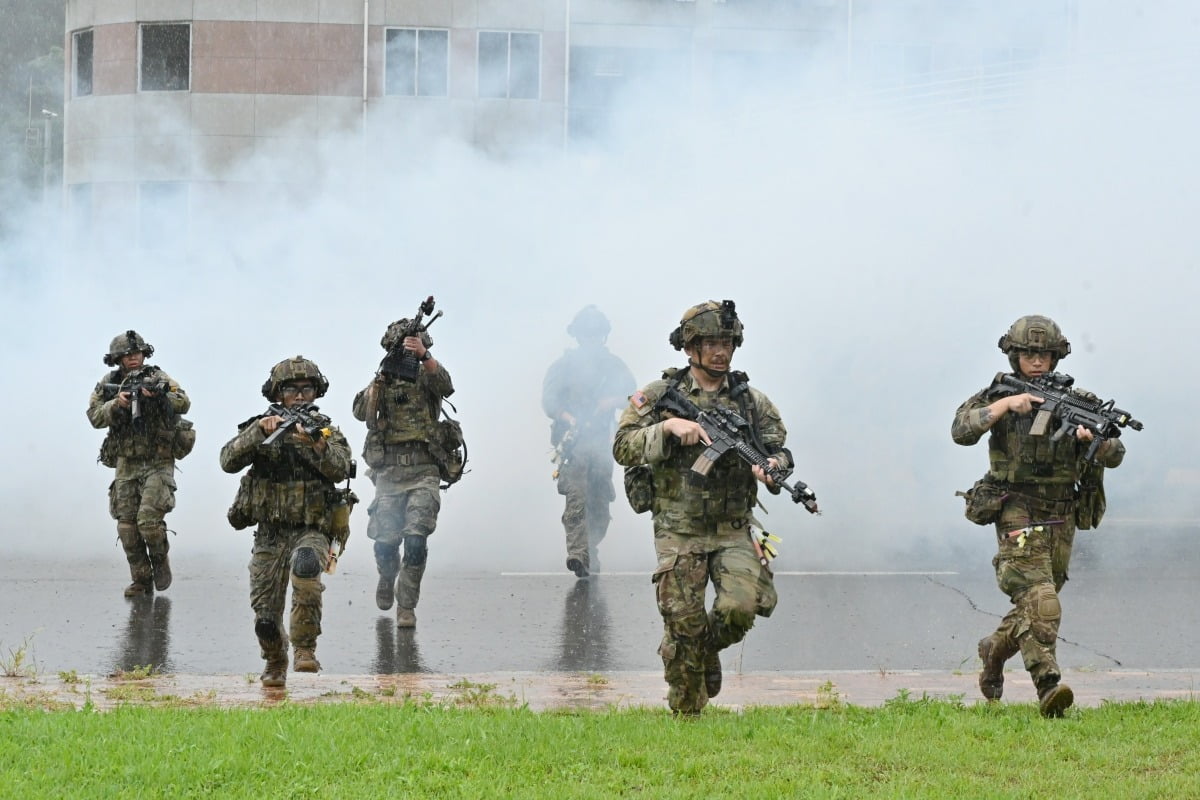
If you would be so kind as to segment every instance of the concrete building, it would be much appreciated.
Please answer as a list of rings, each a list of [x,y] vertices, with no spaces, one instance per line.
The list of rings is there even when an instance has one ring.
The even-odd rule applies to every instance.
[[[321,141],[366,131],[411,144],[431,135],[456,137],[500,154],[547,144],[558,146],[601,134],[629,96],[653,103],[725,103],[747,90],[747,76],[770,76],[784,83],[820,54],[845,67],[820,78],[840,92],[846,82],[918,81],[943,68],[980,71],[991,62],[1036,57],[1042,44],[1016,41],[1010,29],[966,32],[955,42],[925,41],[920,25],[897,30],[877,23],[880,4],[869,0],[66,0],[67,98],[64,123],[64,178],[69,206],[80,228],[125,226],[143,242],[189,218],[189,208],[227,204],[231,188],[248,197],[308,184],[320,169]],[[910,0],[889,5],[892,12],[935,14],[945,0]],[[1015,0],[1010,8],[1034,8],[1034,0]]]

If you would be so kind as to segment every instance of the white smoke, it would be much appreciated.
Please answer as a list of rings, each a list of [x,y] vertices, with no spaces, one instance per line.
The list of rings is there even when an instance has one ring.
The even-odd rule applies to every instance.
[[[190,556],[244,559],[250,535],[232,531],[223,517],[238,480],[219,471],[216,454],[238,423],[265,407],[258,390],[272,364],[297,352],[318,361],[333,385],[321,404],[360,452],[365,430],[350,416],[350,401],[378,366],[382,330],[432,293],[446,315],[429,330],[454,381],[473,471],[447,493],[431,550],[430,570],[561,569],[565,551],[540,395],[543,371],[571,342],[564,329],[579,307],[595,302],[613,321],[609,344],[644,384],[683,360],[666,341],[684,308],[706,299],[734,299],[747,330],[735,362],[783,411],[800,477],[816,490],[825,514],[812,518],[782,498],[765,497],[767,527],[784,537],[780,569],[903,563],[933,566],[991,551],[990,536],[964,521],[954,490],[968,487],[986,468],[985,446],[958,448],[948,438],[953,409],[1007,365],[994,343],[1018,315],[1041,312],[1058,321],[1076,349],[1060,368],[1146,422],[1146,431],[1128,435],[1129,458],[1109,479],[1110,530],[1141,520],[1195,520],[1200,464],[1185,443],[1197,427],[1187,405],[1198,380],[1174,365],[1197,338],[1195,201],[1196,63],[1163,36],[1191,18],[1185,9],[1145,16],[1132,31],[1106,26],[1100,11],[1080,22],[1074,56],[1021,71],[996,99],[933,85],[946,102],[924,105],[910,92],[867,92],[844,81],[845,50],[831,45],[799,78],[746,72],[743,92],[711,109],[654,106],[652,88],[626,101],[608,138],[597,143],[500,157],[410,131],[400,147],[381,123],[324,143],[308,155],[317,183],[251,207],[235,227],[197,215],[190,235],[159,251],[139,250],[127,229],[85,248],[43,243],[67,223],[18,204],[5,209],[28,233],[1,244],[9,467],[3,490],[5,550],[119,555],[104,493],[112,473],[92,463],[103,433],[88,427],[83,412],[110,337],[132,326],[158,349],[153,359],[189,391],[200,442],[180,465],[178,507],[168,518],[180,572]],[[649,517],[634,517],[619,497],[601,558],[609,569],[648,569],[653,559]],[[365,506],[359,506],[345,564],[370,571]],[[278,174],[278,166],[256,161],[223,178]],[[879,18],[867,30],[878,38],[915,20]],[[946,24],[959,32],[983,21],[958,16]],[[369,503],[373,488],[360,476],[355,489]],[[918,20],[931,42],[938,19]]]

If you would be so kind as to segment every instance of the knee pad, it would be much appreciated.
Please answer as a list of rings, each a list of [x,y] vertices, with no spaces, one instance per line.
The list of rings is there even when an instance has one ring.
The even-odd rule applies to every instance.
[[[426,537],[414,535],[404,536],[404,545],[403,564],[410,566],[421,566],[426,562],[427,552]]]
[[[377,565],[380,569],[389,572],[394,572],[398,568],[399,558],[398,546],[377,541],[374,541],[374,554]]]
[[[305,579],[317,577],[321,571],[320,559],[315,549],[308,547],[300,547],[294,552],[292,560],[292,572],[296,577]]]
[[[278,642],[280,638],[280,633],[277,624],[273,619],[260,617],[255,620],[255,633],[259,640],[263,642],[270,643]]]
[[[1049,645],[1056,641],[1059,624],[1061,620],[1061,605],[1057,594],[1051,585],[1043,584],[1035,588],[1031,599],[1031,629],[1034,635],[1042,644]]]

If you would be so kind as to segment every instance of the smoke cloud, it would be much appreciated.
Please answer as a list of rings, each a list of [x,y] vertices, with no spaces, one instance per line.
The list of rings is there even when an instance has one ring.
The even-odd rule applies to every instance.
[[[706,299],[735,299],[747,336],[733,363],[781,407],[800,478],[815,489],[825,513],[813,518],[781,498],[764,496],[766,526],[784,538],[779,569],[979,566],[991,556],[991,536],[964,520],[954,490],[967,488],[986,468],[985,445],[960,449],[948,437],[954,409],[1007,365],[994,343],[1015,318],[1032,312],[1054,317],[1075,347],[1059,368],[1146,422],[1146,431],[1127,435],[1127,463],[1109,477],[1109,518],[1098,536],[1132,533],[1139,542],[1198,519],[1200,464],[1186,443],[1198,432],[1188,404],[1200,381],[1181,368],[1200,333],[1192,299],[1200,293],[1195,225],[1196,58],[1174,45],[1195,24],[1186,5],[1142,13],[1135,25],[1100,5],[1079,22],[1073,54],[1009,74],[996,95],[948,79],[900,91],[846,83],[844,42],[787,76],[748,68],[721,99],[664,108],[652,88],[625,98],[605,139],[496,156],[414,128],[400,145],[381,123],[308,151],[302,191],[280,191],[232,224],[198,216],[187,234],[148,251],[125,229],[84,247],[71,244],[67,222],[27,198],[2,209],[18,232],[0,244],[9,472],[0,493],[7,515],[0,535],[9,553],[102,555],[121,560],[104,494],[112,473],[93,462],[103,433],[90,428],[83,413],[110,337],[132,326],[157,348],[153,359],[189,391],[199,444],[180,465],[178,507],[168,518],[180,574],[191,556],[243,562],[251,541],[224,521],[238,479],[219,470],[216,454],[242,421],[265,408],[258,390],[273,363],[298,353],[317,361],[332,383],[321,404],[360,452],[366,429],[350,415],[351,400],[378,366],[382,331],[432,293],[445,314],[431,329],[435,353],[450,370],[470,451],[469,474],[448,492],[431,546],[430,571],[560,570],[566,554],[540,396],[543,371],[572,342],[564,329],[579,307],[595,302],[613,322],[609,345],[644,384],[683,360],[666,342],[683,309]],[[630,512],[619,495],[601,554],[607,569],[651,570],[650,519]],[[355,512],[345,565],[371,570],[364,504]],[[938,29],[939,19],[871,18],[871,36],[905,28]],[[234,179],[278,173],[274,164],[238,164]],[[960,16],[946,22],[948,37],[987,21]],[[367,503],[374,489],[360,476],[354,487]]]

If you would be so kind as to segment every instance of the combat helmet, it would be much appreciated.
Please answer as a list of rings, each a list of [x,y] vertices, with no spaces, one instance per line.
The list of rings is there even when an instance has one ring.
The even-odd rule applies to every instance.
[[[409,318],[403,318],[390,324],[381,338],[380,343],[384,349],[390,351],[402,346],[402,342],[405,337],[405,331],[413,324]],[[424,330],[419,333],[420,339],[427,349],[433,346],[432,337]]]
[[[737,317],[734,300],[725,300],[720,303],[711,300],[691,307],[683,313],[679,326],[670,333],[669,342],[676,350],[682,350],[690,345],[693,340],[702,337],[730,337],[735,347],[740,347],[743,342],[743,325]]]
[[[594,305],[588,305],[580,310],[568,326],[566,330],[568,334],[577,340],[588,339],[605,339],[612,329],[607,317]]]
[[[301,354],[276,364],[271,370],[268,378],[262,387],[262,393],[266,399],[273,402],[277,399],[279,390],[284,383],[303,379],[311,380],[315,384],[317,391],[315,397],[321,397],[325,395],[329,386],[329,382],[314,362],[305,358]]]
[[[154,354],[154,347],[149,344],[135,331],[131,329],[114,337],[110,344],[108,353],[104,355],[103,361],[106,366],[115,367],[123,356],[140,351],[148,358]]]
[[[1050,318],[1040,315],[1028,315],[1020,318],[1011,325],[1007,333],[1000,337],[998,344],[999,349],[1006,354],[1014,371],[1019,369],[1018,357],[1021,353],[1038,352],[1050,352],[1052,356],[1052,369],[1056,366],[1059,360],[1071,353],[1071,346],[1058,325]]]

